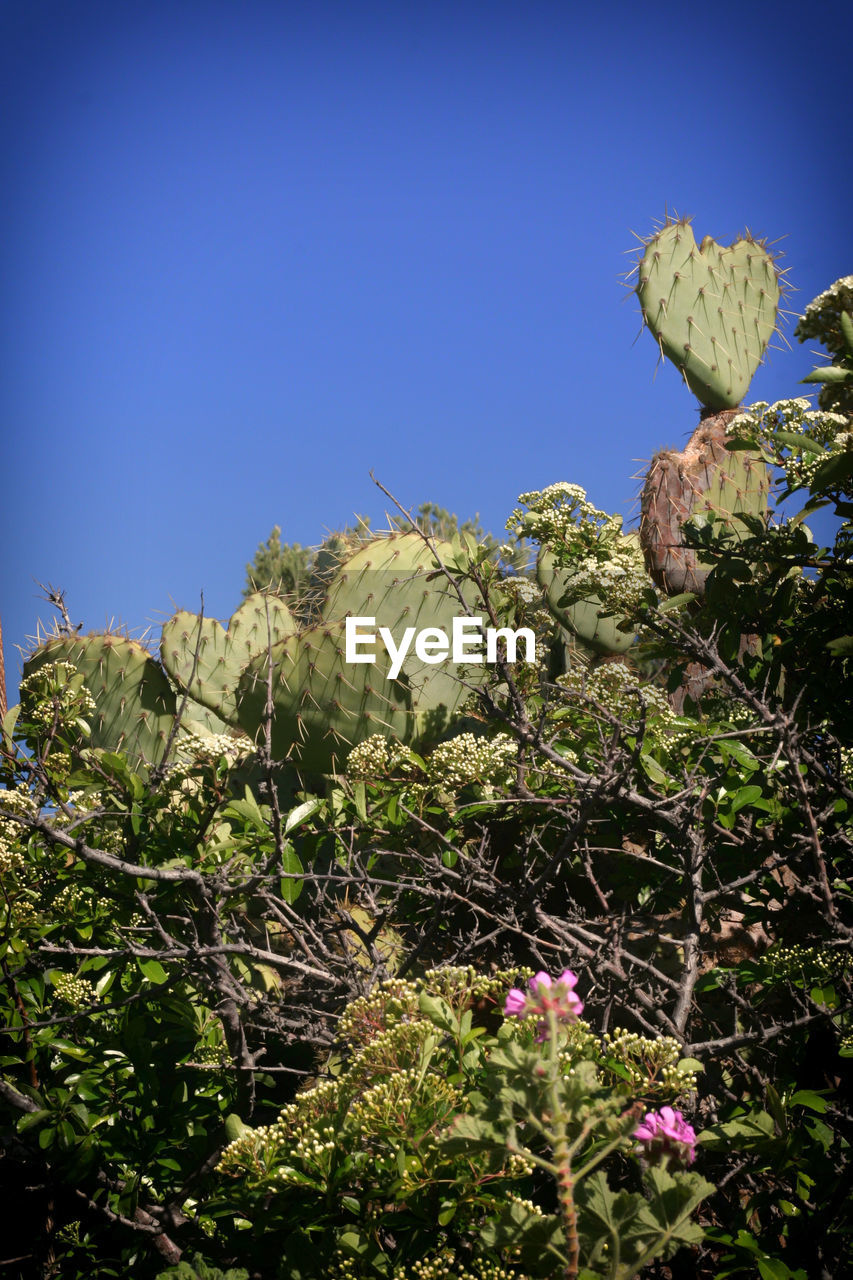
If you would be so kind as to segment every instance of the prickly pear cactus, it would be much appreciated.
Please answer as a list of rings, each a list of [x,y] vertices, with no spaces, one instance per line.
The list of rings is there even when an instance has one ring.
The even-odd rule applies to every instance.
[[[469,688],[441,665],[426,664],[409,652],[396,679],[390,679],[391,660],[380,641],[374,647],[375,662],[354,664],[345,660],[346,616],[374,618],[369,630],[387,627],[398,645],[406,629],[440,628],[450,634],[453,618],[466,613],[420,535],[411,533],[372,539],[346,558],[331,579],[318,624],[281,640],[268,653],[259,654],[245,668],[238,687],[238,712],[241,728],[254,738],[263,730],[270,694],[272,751],[275,758],[289,758],[310,772],[329,772],[342,765],[352,746],[375,733],[391,734],[407,744],[442,731],[470,694]],[[462,668],[463,680],[475,684],[484,677],[482,665]],[[454,549],[449,543],[439,543],[437,549],[443,560],[451,559]]]
[[[738,414],[734,409],[703,418],[682,452],[661,450],[652,461],[642,490],[640,537],[649,572],[659,587],[672,596],[684,592],[703,593],[711,565],[700,561],[695,551],[685,546],[683,528],[686,521],[704,516],[723,521],[738,540],[752,536],[745,523],[736,518],[739,513],[766,518],[769,488],[769,474],[761,458],[747,451],[730,452],[725,448],[727,424]]]
[[[622,630],[619,625],[625,617],[606,609],[599,595],[589,592],[580,599],[572,600],[573,581],[579,575],[558,567],[554,553],[546,546],[542,546],[537,561],[537,579],[544,590],[548,609],[554,618],[583,644],[600,654],[610,655],[623,653],[635,642],[635,632]]]
[[[275,644],[270,654],[254,659],[242,676],[239,689],[240,724],[250,737],[260,738],[266,720],[268,667],[272,662],[271,748],[274,759],[289,759],[309,772],[329,772],[344,760],[353,745],[369,734],[382,733],[410,741],[415,731],[411,692],[404,679],[388,680],[390,661],[379,648],[376,666],[346,664],[344,623],[313,628]]]
[[[109,634],[56,635],[35,649],[24,663],[23,674],[25,680],[46,664],[61,662],[70,664],[82,674],[86,688],[94,700],[95,709],[87,718],[91,729],[90,746],[125,752],[139,765],[155,765],[161,762],[176,715],[176,697],[164,672],[142,645],[124,636]]]
[[[177,612],[162,628],[160,652],[163,666],[178,687],[229,724],[238,724],[237,689],[241,674],[253,658],[266,652],[268,648],[296,630],[296,622],[284,602],[273,595],[256,593],[248,597],[232,617],[226,630],[219,621],[183,611]]]
[[[702,405],[715,412],[739,406],[776,327],[780,295],[780,275],[764,243],[747,235],[734,241],[729,247],[722,247],[706,236],[698,247],[688,220],[671,221],[647,240],[639,262],[636,288],[645,321],[663,353],[675,364]]]

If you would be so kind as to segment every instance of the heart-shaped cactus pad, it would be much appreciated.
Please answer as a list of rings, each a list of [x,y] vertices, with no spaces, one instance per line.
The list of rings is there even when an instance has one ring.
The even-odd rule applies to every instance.
[[[636,288],[646,322],[664,354],[675,363],[704,407],[718,411],[740,405],[776,327],[780,295],[780,275],[764,243],[745,235],[724,248],[707,236],[698,247],[688,221],[670,222],[647,241],[639,262]]]

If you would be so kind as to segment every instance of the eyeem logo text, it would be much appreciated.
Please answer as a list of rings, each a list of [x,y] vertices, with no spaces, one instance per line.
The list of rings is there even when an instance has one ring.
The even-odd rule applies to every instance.
[[[519,629],[484,627],[481,617],[457,617],[453,619],[451,636],[442,628],[406,628],[398,644],[387,626],[375,630],[376,617],[350,616],[345,619],[345,660],[349,663],[372,663],[376,661],[375,646],[380,640],[392,661],[386,678],[396,679],[414,641],[414,654],[423,663],[436,664],[449,660],[456,664],[494,664],[499,660],[498,645],[502,639],[505,645],[505,661],[515,664],[520,640],[524,642],[524,662],[535,663],[535,635],[529,627]]]

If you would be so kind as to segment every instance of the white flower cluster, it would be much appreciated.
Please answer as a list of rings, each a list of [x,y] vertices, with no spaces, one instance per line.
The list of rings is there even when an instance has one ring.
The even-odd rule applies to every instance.
[[[559,482],[541,491],[533,491],[520,495],[519,500],[527,509],[516,508],[507,523],[509,529],[547,545],[555,554],[558,565],[572,572],[570,588],[577,601],[593,597],[614,612],[630,612],[636,609],[644,592],[653,586],[646,572],[638,537],[622,534],[622,516],[607,514],[589,502],[585,490],[577,485]]]
[[[469,1265],[456,1261],[455,1249],[447,1248],[431,1256],[407,1264],[397,1263],[389,1274],[389,1280],[529,1280],[528,1276],[515,1269],[507,1270],[502,1264],[475,1258]],[[362,1265],[359,1260],[348,1257],[340,1257],[335,1259],[328,1273],[329,1280],[356,1280],[363,1274]],[[526,1206],[529,1202],[518,1201]]]
[[[88,980],[61,973],[55,973],[53,979],[54,990],[58,999],[73,1008],[78,1009],[94,1004],[96,1000],[96,994],[93,985]]]
[[[507,1195],[507,1199],[523,1208],[530,1214],[536,1216],[544,1216],[544,1212],[541,1207],[530,1200],[522,1197],[510,1191]],[[534,1168],[530,1162],[526,1162],[531,1173]]]
[[[838,280],[808,304],[795,329],[796,336],[801,339],[813,338],[821,342],[833,353],[840,353],[846,349],[840,329],[839,318],[842,311],[853,312],[853,275],[849,275]]]
[[[621,534],[622,517],[609,515],[589,502],[586,492],[581,486],[564,482],[558,482],[540,491],[531,491],[519,495],[518,502],[528,509],[515,508],[506,525],[507,529],[519,536],[528,536],[544,543],[589,545],[591,542]]]
[[[646,1089],[653,1084],[677,1095],[692,1092],[696,1089],[697,1073],[695,1069],[681,1065],[682,1048],[678,1041],[672,1037],[648,1038],[618,1027],[611,1033],[605,1033],[602,1037],[602,1047],[605,1057],[615,1057],[628,1071],[631,1083],[639,1088]]]
[[[462,1099],[460,1092],[444,1078],[432,1073],[424,1075],[419,1065],[397,1070],[374,1083],[352,1102],[347,1117],[347,1133],[357,1135],[369,1145],[386,1145],[389,1130],[398,1130],[401,1124],[406,1123],[408,1113],[427,1097],[430,1107],[435,1106],[436,1114],[449,1114],[458,1109]],[[425,1134],[420,1144],[422,1156],[424,1152],[424,1143],[430,1140]]]
[[[393,744],[381,734],[374,734],[355,746],[349,754],[346,763],[346,774],[353,781],[372,780],[386,776],[391,770],[394,753],[392,749]]]
[[[501,579],[500,588],[502,595],[511,597],[520,603],[528,606],[538,604],[541,600],[541,591],[536,582],[527,576],[515,575]]]
[[[845,783],[849,786],[853,786],[853,748],[849,747],[841,747],[840,751],[841,765],[841,775]]]
[[[0,927],[14,931],[39,923],[41,919],[39,912],[35,904],[28,898],[19,894],[12,897],[6,896],[6,902],[0,901]]]
[[[177,754],[179,758],[170,776],[174,777],[182,771],[187,772],[195,764],[215,764],[224,757],[230,766],[253,752],[252,742],[244,735],[235,736],[231,734],[204,734],[189,730],[177,740]]]
[[[589,671],[581,667],[574,667],[556,679],[557,684],[571,693],[582,696],[589,701],[598,703],[623,722],[637,720],[644,705],[647,720],[657,722],[659,728],[666,728],[674,718],[674,711],[664,691],[648,683],[640,683],[637,674],[622,662],[605,663]]]
[[[26,828],[11,817],[5,815],[17,814],[23,817],[37,817],[37,807],[28,790],[22,786],[0,790],[0,873],[6,874],[24,865],[23,846],[26,842]]]
[[[505,784],[510,780],[518,746],[508,735],[499,733],[492,738],[478,737],[467,731],[437,746],[425,760],[425,780],[412,782],[410,786],[422,795],[436,786],[446,791],[455,792],[470,784],[493,786]],[[377,734],[364,740],[349,753],[346,766],[347,776],[354,781],[362,780],[373,781],[397,772],[411,773],[419,769],[409,748]]]
[[[298,1099],[284,1107],[278,1118],[272,1125],[262,1126],[244,1133],[226,1148],[217,1167],[219,1172],[241,1175],[247,1165],[257,1168],[260,1163],[273,1174],[280,1184],[285,1185],[290,1181],[302,1182],[299,1173],[294,1179],[287,1176],[294,1172],[289,1163],[281,1164],[280,1153],[286,1151],[304,1164],[325,1167],[329,1161],[329,1152],[335,1148],[334,1129],[322,1119],[336,1108],[339,1086],[336,1080],[328,1080],[299,1095]]]
[[[762,964],[770,973],[795,979],[800,978],[810,982],[831,978],[850,965],[849,955],[830,949],[796,944],[788,947],[781,946],[773,948],[762,957]]]
[[[348,1005],[340,1019],[338,1036],[342,1041],[362,1045],[374,1042],[386,1028],[396,1032],[401,1024],[410,1025],[413,1020],[422,1021],[419,1002],[421,985],[400,978],[389,978],[376,986],[370,996],[359,998]],[[533,977],[533,970],[524,968],[485,973],[470,966],[450,966],[428,970],[421,981],[424,989],[455,1004],[462,995],[467,1001],[490,1000],[497,1007],[502,1004],[508,987]]]
[[[428,774],[431,783],[453,792],[475,783],[491,786],[505,784],[510,780],[518,748],[516,742],[506,734],[500,733],[491,738],[477,737],[471,733],[463,733],[436,747],[427,759]]]
[[[849,419],[843,415],[813,408],[806,396],[777,401],[772,405],[760,400],[730,422],[729,433],[758,444],[780,460],[789,488],[808,487],[816,471],[827,458],[853,448]],[[776,437],[779,431],[792,435],[801,435],[823,446],[823,452],[817,453]]]
[[[76,810],[84,812],[90,812],[104,807],[105,801],[103,792],[99,791],[71,790],[68,795],[68,805]]]
[[[70,882],[63,887],[50,904],[52,912],[70,918],[78,911],[85,896],[79,885]]]
[[[630,614],[636,611],[645,593],[654,587],[647,573],[640,543],[636,537],[620,536],[606,541],[606,556],[586,556],[578,560],[571,586],[580,598],[597,598],[608,610]]]
[[[27,718],[44,731],[50,731],[57,722],[66,723],[92,714],[96,709],[95,701],[83,682],[83,676],[73,664],[63,662],[47,663],[21,681],[20,688],[21,701]]]

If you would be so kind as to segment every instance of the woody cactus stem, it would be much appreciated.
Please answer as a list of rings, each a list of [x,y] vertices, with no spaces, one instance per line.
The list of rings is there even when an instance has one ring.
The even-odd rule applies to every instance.
[[[748,452],[729,452],[726,448],[726,427],[739,411],[732,408],[703,418],[682,452],[664,449],[653,458],[642,490],[640,537],[649,573],[659,587],[672,596],[688,591],[703,595],[707,578],[713,566],[700,560],[696,552],[685,544],[683,526],[689,520],[713,519],[722,522],[738,541],[753,535],[745,522],[738,519],[738,515],[766,517],[770,478],[761,458]]]

